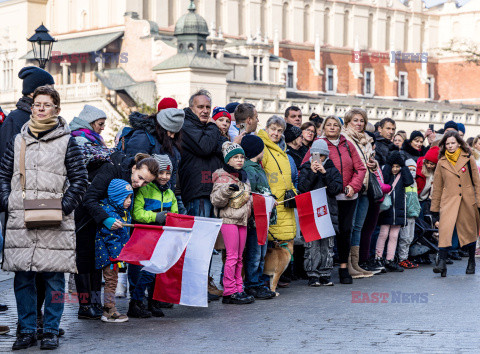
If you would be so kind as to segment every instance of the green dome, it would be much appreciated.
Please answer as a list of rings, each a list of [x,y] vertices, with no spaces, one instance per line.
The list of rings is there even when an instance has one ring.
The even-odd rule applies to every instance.
[[[208,36],[209,32],[207,24],[204,18],[195,12],[195,6],[192,0],[188,9],[189,12],[181,17],[180,17],[175,26],[174,35],[197,34]]]

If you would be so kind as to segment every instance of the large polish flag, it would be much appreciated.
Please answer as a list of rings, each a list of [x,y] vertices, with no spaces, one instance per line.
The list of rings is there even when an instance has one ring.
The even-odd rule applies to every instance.
[[[166,225],[174,227],[192,229],[192,235],[185,249],[179,259],[170,269],[163,273],[157,274],[156,279],[153,299],[160,301],[189,306],[208,307],[208,271],[214,245],[222,224],[222,219],[207,218],[168,213],[166,221]]]
[[[270,196],[254,193],[252,193],[253,199],[253,208],[256,228],[257,234],[257,239],[258,245],[265,245],[267,238],[269,226],[270,217],[275,203],[275,199]]]
[[[325,187],[295,196],[301,231],[306,242],[310,242],[316,240],[333,236],[335,236],[335,231],[331,219],[327,200],[326,189]]]
[[[119,260],[138,265],[143,265],[145,270],[154,273],[161,273],[166,271],[176,264],[184,251],[192,235],[192,228],[181,228],[151,225],[135,224],[134,230],[129,240],[124,247],[116,260]]]

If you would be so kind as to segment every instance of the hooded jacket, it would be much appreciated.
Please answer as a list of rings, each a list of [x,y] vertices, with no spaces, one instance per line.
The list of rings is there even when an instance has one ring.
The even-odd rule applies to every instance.
[[[133,209],[133,219],[141,223],[151,224],[155,223],[155,219],[158,212],[165,211],[173,213],[178,213],[178,209],[177,200],[173,191],[167,188],[159,186],[156,182],[152,182],[147,185],[139,189],[135,197],[135,201]]]
[[[78,145],[93,144],[102,146],[106,147],[102,137],[98,134],[93,131],[91,125],[87,122],[78,117],[74,117],[72,121],[70,122],[69,126],[72,133],[71,134],[75,139]]]
[[[33,103],[33,99],[26,96],[22,96],[19,100],[16,105],[17,109],[10,112],[4,121],[0,128],[0,160],[5,152],[7,148],[8,143],[18,134],[25,123],[28,122],[32,113],[31,111],[31,107]]]

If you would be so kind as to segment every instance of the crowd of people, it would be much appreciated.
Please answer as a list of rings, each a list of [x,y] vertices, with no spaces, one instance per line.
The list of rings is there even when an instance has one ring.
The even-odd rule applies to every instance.
[[[480,136],[464,142],[464,124],[448,121],[441,130],[412,131],[407,139],[406,131],[396,131],[396,122],[388,117],[372,125],[365,109],[353,108],[342,117],[312,114],[306,122],[299,106],[288,107],[283,116],[273,115],[259,128],[258,112],[253,104],[232,102],[223,107],[212,107],[212,98],[207,90],[200,90],[192,95],[186,108],[180,110],[174,98],[162,98],[157,113],[150,115],[134,112],[129,116],[130,124],[117,134],[115,146],[108,147],[102,136],[108,116],[101,110],[87,104],[69,124],[61,115],[60,97],[48,72],[35,67],[25,67],[18,73],[23,82],[23,96],[2,123],[0,130],[0,211],[4,212],[2,270],[15,272],[14,287],[18,315],[17,338],[12,349],[26,349],[41,340],[41,349],[56,349],[64,332],[59,326],[65,304],[52,296],[65,293],[65,273],[70,275],[69,287],[79,294],[78,318],[117,323],[133,318],[164,317],[162,309],[174,306],[152,299],[156,275],[116,259],[129,239],[131,222],[164,226],[168,213],[221,218],[223,223],[214,249],[223,251],[222,290],[209,276],[208,301],[222,300],[224,304],[245,304],[277,297],[276,287],[288,287],[290,282],[304,278],[311,287],[334,286],[332,271],[337,264],[339,284],[352,284],[353,280],[417,268],[419,264],[431,264],[430,254],[437,253],[433,271],[446,277],[448,263],[468,256],[467,274],[475,274],[476,243],[479,234],[480,178]],[[293,196],[325,187],[335,236],[306,243],[303,239]],[[267,244],[258,244],[251,192],[272,196],[276,201],[270,220]],[[288,251],[292,259],[278,281],[273,282],[264,272],[269,250],[279,246]],[[417,230],[426,223],[432,229],[438,229],[437,245],[430,249],[416,243]],[[128,310],[125,315],[116,308],[116,296],[126,296],[127,288],[130,298]],[[0,326],[0,334],[9,330],[6,326]],[[7,311],[6,305],[0,305],[0,311]],[[103,302],[100,295],[104,281]]]

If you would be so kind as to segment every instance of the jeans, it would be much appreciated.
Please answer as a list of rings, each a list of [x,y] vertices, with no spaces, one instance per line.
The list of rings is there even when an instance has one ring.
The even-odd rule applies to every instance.
[[[351,246],[359,246],[360,242],[362,229],[366,218],[369,207],[369,200],[367,195],[361,195],[357,200],[357,206],[354,213],[353,217],[353,221],[351,239]]]
[[[223,284],[224,290],[224,296],[228,296],[237,293],[243,292],[243,281],[242,277],[243,257],[243,253],[245,246],[247,235],[247,226],[240,226],[232,224],[223,224],[221,227],[222,234],[223,236],[227,254],[224,270]]]
[[[187,213],[189,215],[204,217],[213,217],[214,209],[212,204],[209,198],[205,197],[201,197],[203,198],[198,198],[194,199],[191,201],[186,205]]]
[[[14,282],[14,289],[17,306],[19,328],[21,333],[36,333],[37,327],[37,296],[35,282],[35,277],[37,273],[32,271],[21,271],[15,273]],[[44,308],[43,329],[44,333],[50,332],[58,335],[60,322],[64,309],[65,282],[64,273],[54,272],[41,273],[46,287]]]
[[[129,290],[131,298],[135,300],[143,300],[145,291],[146,289],[148,293],[148,298],[151,299],[153,295],[154,286],[155,274],[147,272],[141,270],[144,266],[138,265],[128,264],[128,274]],[[138,286],[141,288],[137,291]]]
[[[261,281],[261,277],[263,273],[265,260],[265,256],[267,249],[267,242],[263,245],[258,245],[257,238],[256,228],[247,228],[247,236],[245,254],[245,259],[244,263],[245,267],[245,283],[244,281],[245,288],[257,287],[263,285],[263,282]]]
[[[348,258],[350,253],[350,249],[352,225],[353,216],[356,208],[357,200],[337,200],[338,207],[339,223],[339,232],[336,236],[338,255],[339,259],[339,263],[344,264],[348,263]]]

